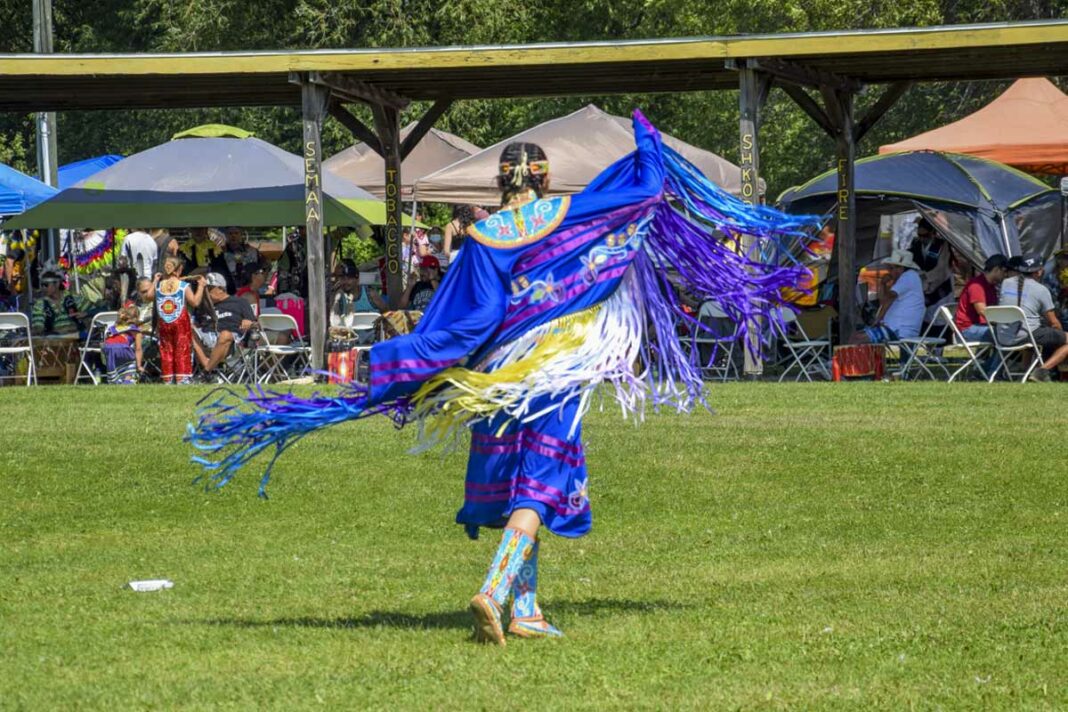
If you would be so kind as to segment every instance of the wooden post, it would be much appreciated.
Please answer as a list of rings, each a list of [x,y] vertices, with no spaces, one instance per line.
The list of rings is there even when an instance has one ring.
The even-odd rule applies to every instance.
[[[321,128],[329,96],[328,89],[304,80],[302,86],[303,150],[305,174],[305,217],[307,248],[309,331],[311,345],[311,368],[317,370],[326,370],[325,345],[327,331],[326,258],[323,234],[324,206],[321,173],[322,150],[321,143]]]
[[[401,167],[402,159],[400,135],[400,112],[397,108],[380,104],[372,106],[376,131],[382,150],[382,156],[384,160],[386,219],[385,231],[387,295],[390,308],[397,309],[403,292],[402,269],[402,234]]]
[[[854,94],[850,91],[835,91],[833,96],[836,109],[828,107],[837,113],[836,120],[838,127],[836,137],[836,165],[838,181],[837,199],[838,203],[835,246],[838,262],[839,304],[839,343],[846,344],[856,329],[857,319],[856,296],[857,275],[855,270],[856,234],[856,201],[854,181],[855,171]]]
[[[761,91],[757,73],[751,65],[743,61],[738,66],[740,89],[739,99],[740,119],[740,151],[741,193],[742,200],[751,205],[758,205],[762,203],[759,175],[759,113],[761,101]],[[759,355],[760,343],[759,330],[763,328],[763,324],[759,322],[748,325],[750,330],[748,341],[743,350],[743,371],[747,377],[756,378],[763,374],[763,362]],[[741,252],[748,255],[753,243],[751,236],[742,236]]]

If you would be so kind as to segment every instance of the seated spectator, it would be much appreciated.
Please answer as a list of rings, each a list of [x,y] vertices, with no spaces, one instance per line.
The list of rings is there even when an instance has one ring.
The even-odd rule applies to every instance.
[[[207,228],[192,228],[191,233],[192,239],[181,246],[179,251],[185,262],[183,273],[192,274],[195,269],[212,269],[216,266],[222,255],[222,251],[211,239]]]
[[[925,310],[924,294],[920,276],[912,256],[908,251],[895,249],[884,263],[890,273],[879,283],[879,308],[873,326],[861,329],[849,341],[854,344],[879,344],[919,336]]]
[[[331,301],[330,327],[344,327],[348,325],[348,317],[358,312],[381,312],[387,310],[386,302],[373,290],[360,285],[360,272],[353,261],[346,259],[339,264],[339,273],[334,294]],[[368,330],[357,334],[362,345],[373,342],[374,330]]]
[[[41,278],[43,293],[34,301],[31,314],[31,328],[34,335],[76,335],[83,329],[82,322],[87,315],[79,309],[75,296],[63,294],[63,276],[56,272],[45,272]]]
[[[261,263],[261,255],[257,249],[248,245],[247,235],[245,231],[239,227],[232,227],[226,228],[226,247],[223,253],[223,259],[226,269],[223,276],[227,279],[227,290],[233,292],[238,288],[242,277],[246,271]]]
[[[952,291],[951,271],[951,248],[942,235],[927,219],[921,217],[916,223],[916,236],[910,246],[910,251],[922,282],[927,304],[935,304]]]
[[[245,265],[240,279],[243,285],[234,295],[248,301],[257,317],[261,312],[263,297],[270,296],[272,292],[267,285],[267,268],[259,263]]]
[[[1068,249],[1061,249],[1055,253],[1052,266],[1048,274],[1044,277],[1043,282],[1050,291],[1055,303],[1058,317],[1063,323],[1068,320]]]
[[[994,305],[998,302],[997,287],[1004,279],[1007,260],[1004,255],[996,254],[988,258],[984,265],[983,272],[970,279],[966,284],[959,298],[954,320],[963,337],[968,341],[993,341],[985,315],[987,305]]]
[[[1036,256],[1015,256],[1008,261],[1008,274],[1001,284],[1000,306],[1018,306],[1023,310],[1027,323],[1038,345],[1043,351],[1044,363],[1030,375],[1032,380],[1050,381],[1050,372],[1068,357],[1068,338],[1056,314],[1055,305],[1049,289],[1041,283],[1043,268],[1042,260]],[[1023,325],[1013,324],[999,327],[998,341],[1012,343],[1026,337]]]
[[[112,384],[135,384],[144,370],[142,343],[142,334],[139,326],[140,320],[138,308],[132,305],[120,309],[116,323],[108,327],[105,333],[102,351],[106,365],[108,382]]]
[[[400,308],[415,311],[426,311],[439,284],[440,276],[440,264],[437,258],[431,255],[426,255],[421,259],[418,271],[413,273],[409,280],[409,284],[400,301]]]
[[[220,273],[212,272],[206,278],[207,295],[215,313],[215,331],[200,325],[195,330],[197,338],[193,341],[194,352],[207,380],[211,380],[216,369],[227,357],[234,342],[244,338],[245,333],[255,325],[256,316],[247,300],[229,294],[226,290],[226,280]]]

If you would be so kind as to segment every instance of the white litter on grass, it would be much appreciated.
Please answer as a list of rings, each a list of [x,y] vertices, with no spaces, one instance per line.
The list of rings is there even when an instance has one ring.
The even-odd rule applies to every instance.
[[[128,587],[132,590],[138,592],[147,592],[156,591],[173,588],[174,584],[172,581],[165,579],[157,579],[153,580],[132,581],[128,583]]]

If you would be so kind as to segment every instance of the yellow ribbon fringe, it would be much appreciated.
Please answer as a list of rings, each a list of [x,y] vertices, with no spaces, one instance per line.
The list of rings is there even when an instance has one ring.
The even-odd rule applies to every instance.
[[[488,418],[522,400],[524,396],[523,382],[563,353],[577,349],[586,340],[589,327],[595,323],[600,305],[562,317],[543,326],[546,332],[526,354],[490,372],[484,372],[461,367],[454,367],[444,370],[425,382],[413,396],[411,402],[415,408],[413,416],[424,421],[423,434],[431,443],[438,441],[472,418]]]

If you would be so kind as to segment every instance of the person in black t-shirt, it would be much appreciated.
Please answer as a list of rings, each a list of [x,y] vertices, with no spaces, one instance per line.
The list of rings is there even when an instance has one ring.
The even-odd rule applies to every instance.
[[[229,294],[226,289],[226,281],[223,275],[214,272],[208,274],[206,280],[207,294],[214,308],[216,327],[215,331],[197,328],[194,349],[198,361],[207,378],[226,359],[235,340],[243,338],[245,333],[255,324],[256,318],[251,306],[246,300]]]

